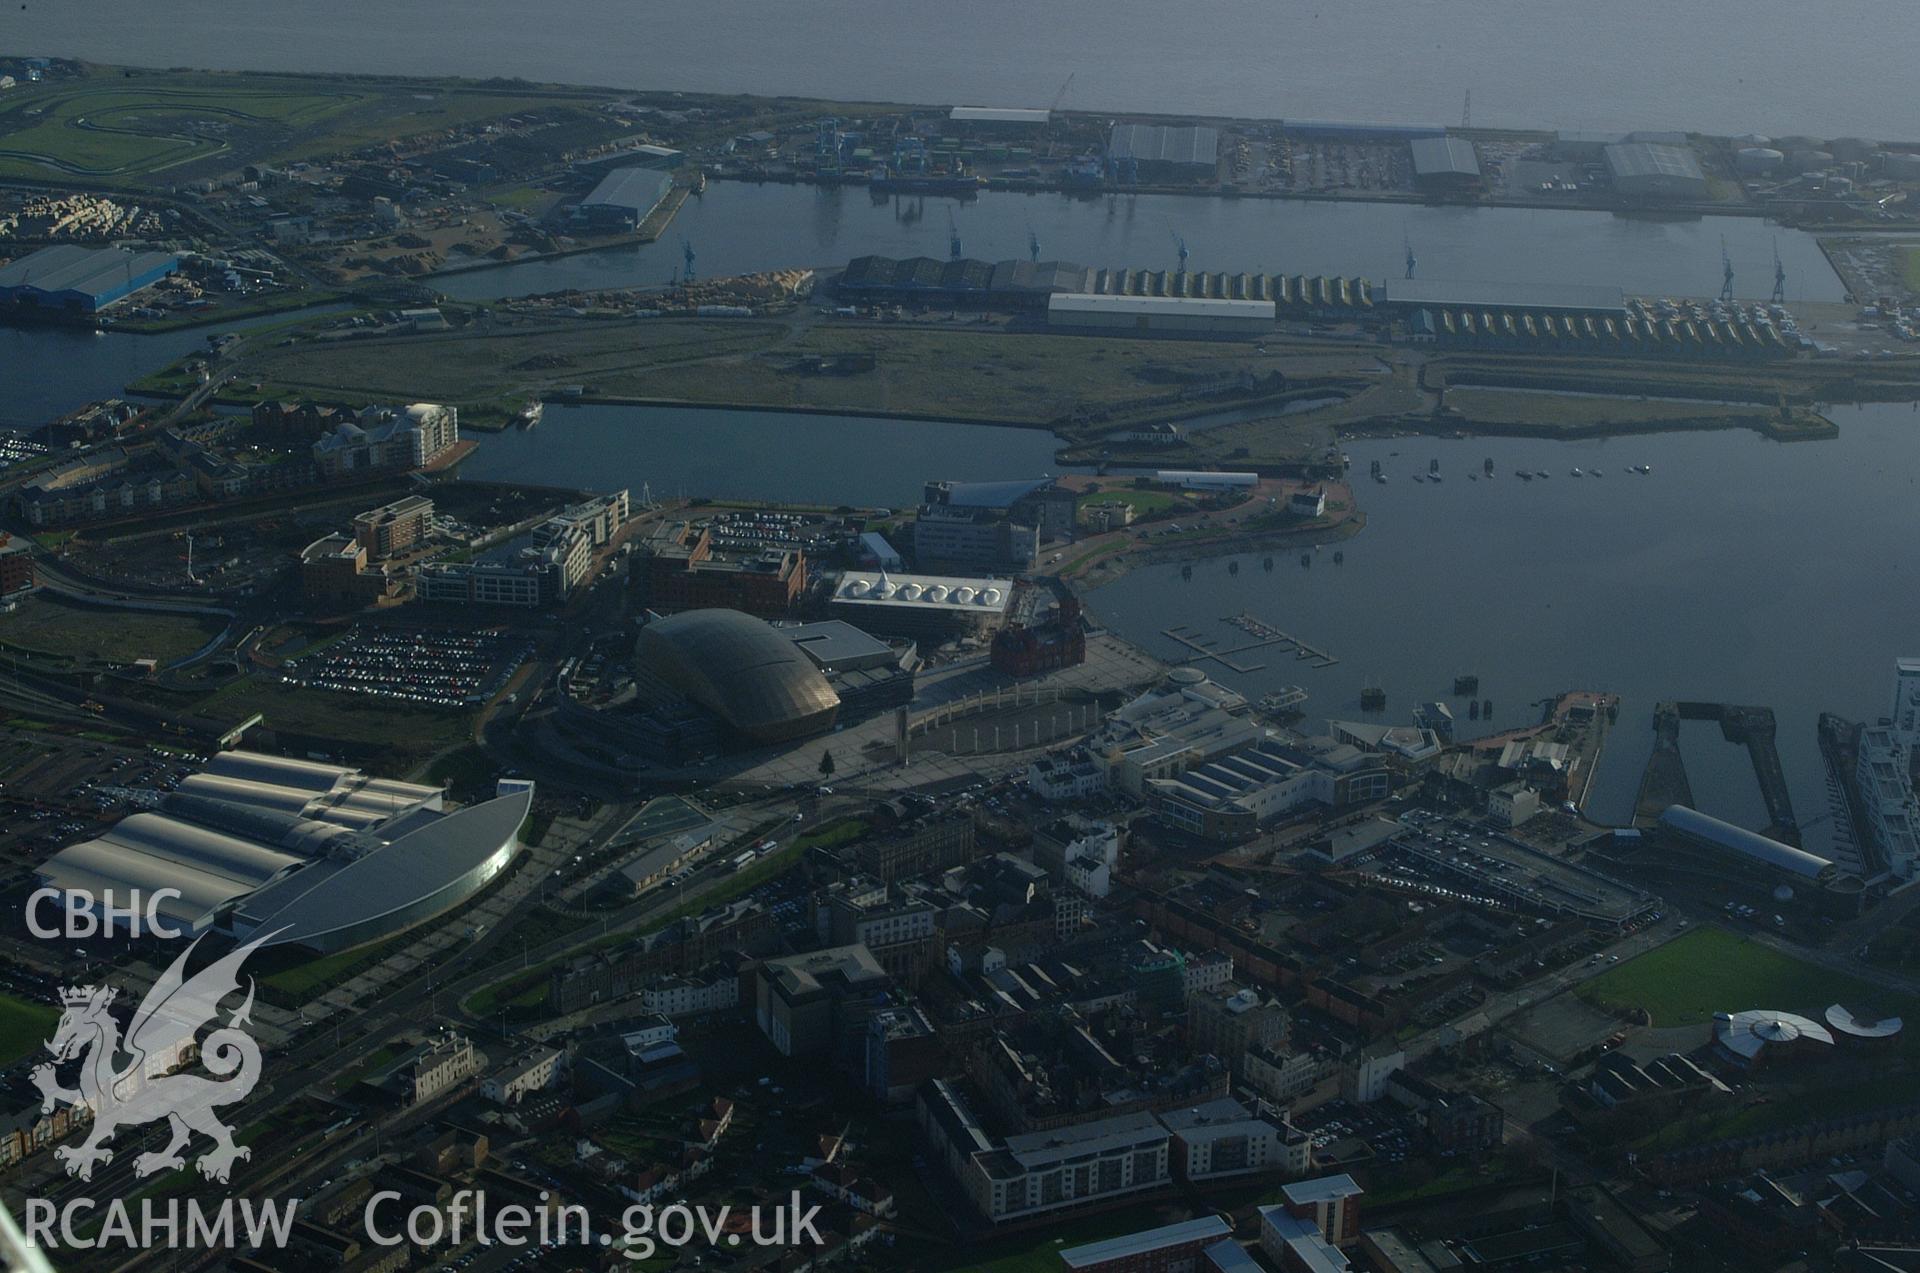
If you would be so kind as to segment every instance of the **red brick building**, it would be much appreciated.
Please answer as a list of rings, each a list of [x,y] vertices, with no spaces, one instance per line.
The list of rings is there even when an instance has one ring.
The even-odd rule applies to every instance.
[[[7,595],[33,586],[35,582],[34,564],[27,541],[15,539],[4,532],[0,532],[0,595]]]
[[[647,544],[648,558],[645,574],[648,607],[663,612],[710,608],[734,609],[763,618],[781,617],[790,613],[804,589],[807,576],[805,551],[798,548],[763,551],[743,558],[715,553],[710,530],[678,522],[656,531]]]

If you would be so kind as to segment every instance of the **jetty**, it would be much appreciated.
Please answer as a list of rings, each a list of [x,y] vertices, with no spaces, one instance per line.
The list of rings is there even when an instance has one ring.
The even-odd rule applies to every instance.
[[[1223,617],[1221,621],[1238,629],[1251,639],[1228,645],[1234,638],[1218,639],[1185,624],[1163,629],[1163,635],[1187,648],[1195,663],[1211,659],[1232,671],[1244,674],[1266,669],[1267,663],[1246,663],[1238,661],[1239,656],[1262,650],[1290,651],[1297,662],[1306,662],[1315,669],[1335,666],[1339,661],[1334,655],[1245,612],[1237,615]]]

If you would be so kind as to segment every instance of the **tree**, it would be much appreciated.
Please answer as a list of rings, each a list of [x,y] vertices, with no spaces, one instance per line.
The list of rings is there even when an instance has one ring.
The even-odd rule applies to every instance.
[[[820,774],[824,777],[831,777],[835,771],[835,763],[830,750],[823,751],[819,767]]]

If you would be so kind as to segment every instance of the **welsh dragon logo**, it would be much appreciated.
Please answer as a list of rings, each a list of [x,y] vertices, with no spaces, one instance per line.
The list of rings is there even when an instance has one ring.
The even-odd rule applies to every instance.
[[[119,991],[102,985],[62,988],[63,1013],[47,1046],[55,1061],[37,1066],[30,1076],[43,1095],[41,1112],[51,1112],[59,1103],[88,1107],[94,1115],[90,1133],[83,1143],[54,1150],[69,1174],[88,1181],[96,1165],[111,1162],[113,1152],[105,1145],[121,1127],[167,1120],[172,1138],[162,1150],[140,1154],[133,1166],[138,1177],[185,1167],[184,1151],[196,1131],[215,1141],[215,1147],[198,1158],[196,1166],[207,1179],[226,1184],[234,1163],[250,1157],[250,1149],[234,1144],[232,1130],[213,1111],[241,1100],[254,1089],[262,1070],[258,1043],[240,1027],[248,1023],[255,990],[247,977],[246,998],[221,1027],[217,1025],[220,1002],[240,989],[240,969],[247,957],[273,933],[244,944],[190,977],[185,970],[198,938],[173,961],[134,1013],[124,1037],[109,1010]],[[177,1065],[187,1044],[209,1023],[217,1024],[200,1044],[201,1061],[216,1080],[190,1073],[149,1074],[152,1069]],[[75,1088],[61,1086],[55,1067],[84,1056]]]

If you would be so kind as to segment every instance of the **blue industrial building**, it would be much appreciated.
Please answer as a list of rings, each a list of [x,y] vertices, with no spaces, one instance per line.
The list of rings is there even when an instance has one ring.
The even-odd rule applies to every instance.
[[[637,167],[624,167],[610,171],[579,205],[577,215],[593,229],[603,232],[633,231],[665,199],[672,189],[674,180],[671,174],[653,169]]]
[[[0,267],[0,305],[76,314],[92,314],[173,274],[179,267],[178,257],[166,252],[136,252],[120,248],[92,249],[72,244],[49,247]]]

